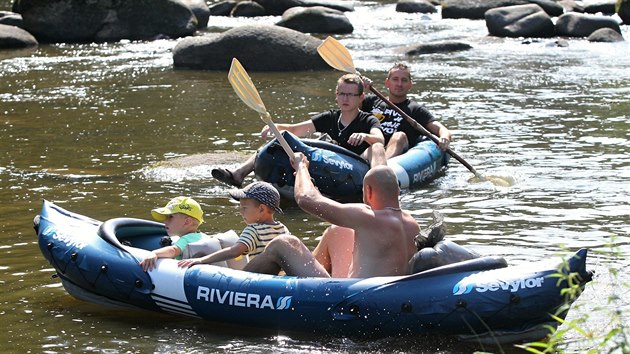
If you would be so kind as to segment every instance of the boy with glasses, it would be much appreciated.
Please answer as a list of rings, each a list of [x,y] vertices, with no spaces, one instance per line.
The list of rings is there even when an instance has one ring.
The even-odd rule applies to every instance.
[[[288,131],[299,137],[303,137],[316,132],[326,133],[339,145],[362,156],[373,165],[384,164],[384,160],[378,156],[372,156],[370,146],[376,143],[384,143],[384,137],[378,119],[372,115],[359,109],[364,96],[364,87],[363,82],[359,76],[354,74],[345,74],[337,81],[336,92],[336,102],[339,108],[320,113],[303,122],[294,124],[276,124],[278,129]],[[245,177],[254,170],[255,154],[234,171],[220,168],[211,171],[213,177],[224,183],[235,186],[240,187]],[[265,126],[260,133],[265,139],[269,134],[269,127]]]

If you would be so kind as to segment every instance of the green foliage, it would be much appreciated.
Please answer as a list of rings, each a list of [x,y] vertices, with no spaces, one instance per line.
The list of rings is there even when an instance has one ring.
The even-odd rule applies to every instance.
[[[568,310],[569,304],[578,297],[582,289],[579,285],[579,279],[575,273],[569,275],[561,269],[554,276],[558,278],[559,283],[565,281],[568,286],[561,292],[566,296],[567,304],[552,317],[561,324],[557,329],[549,326],[550,334],[542,341],[516,346],[530,353],[542,354],[551,353],[567,353],[566,348],[573,344],[579,343],[580,350],[584,353],[621,353],[626,354],[630,353],[630,328],[627,321],[630,316],[630,308],[623,309],[623,300],[617,293],[622,293],[625,297],[630,291],[630,284],[621,281],[619,276],[620,270],[614,266],[610,266],[609,271],[614,284],[620,284],[620,288],[612,288],[613,294],[608,297],[607,302],[608,306],[595,308],[592,312],[604,313],[603,317],[608,318],[609,322],[603,331],[599,328],[595,331],[588,329],[589,314],[585,314],[581,317],[569,321],[563,320],[561,314]],[[623,255],[615,245],[613,236],[610,246],[612,259],[623,259],[628,255]],[[591,291],[596,291],[597,283],[594,281],[587,285]],[[580,305],[575,304],[574,309]]]
[[[630,2],[630,0],[618,0],[616,1],[615,12],[618,13],[620,12],[621,4],[624,3]]]

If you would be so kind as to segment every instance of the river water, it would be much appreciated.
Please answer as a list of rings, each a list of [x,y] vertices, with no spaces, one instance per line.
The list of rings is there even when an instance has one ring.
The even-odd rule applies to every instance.
[[[243,352],[470,352],[478,348],[445,338],[429,338],[359,342],[252,330],[140,311],[130,313],[106,309],[76,300],[63,291],[50,266],[40,254],[31,225],[43,198],[99,220],[122,216],[150,218],[149,210],[178,195],[192,195],[202,203],[208,222],[202,230],[209,233],[244,227],[234,202],[228,201],[226,187],[209,178],[212,166],[232,167],[260,145],[261,120],[237,98],[229,85],[226,72],[174,71],[171,50],[178,40],[163,41],[43,45],[33,50],[0,52],[0,320],[6,324],[0,338],[2,352],[102,352],[113,353],[238,351]],[[564,256],[582,247],[590,248],[588,265],[597,275],[570,313],[568,318],[588,317],[583,326],[599,336],[610,329],[610,313],[616,309],[630,311],[627,286],[630,249],[630,46],[627,42],[612,44],[592,43],[572,38],[567,49],[551,46],[552,39],[529,42],[488,37],[484,21],[442,20],[439,15],[396,14],[393,2],[360,2],[349,16],[355,28],[354,34],[336,37],[351,50],[357,67],[383,90],[384,73],[395,59],[411,63],[415,80],[414,95],[454,132],[453,148],[483,174],[514,177],[517,183],[509,189],[470,181],[471,173],[453,158],[446,173],[423,188],[402,195],[402,203],[423,226],[430,222],[432,209],[444,213],[450,238],[482,254],[504,256],[511,265]],[[332,89],[339,72],[250,73],[275,122],[296,122],[334,105]],[[278,218],[313,248],[326,225],[291,205],[284,205],[285,213]],[[395,51],[403,45],[454,39],[473,45],[472,51],[405,57]],[[247,23],[273,23],[280,18],[234,19],[212,17],[207,32],[218,32]],[[591,345],[573,334],[572,351],[585,351]],[[0,0],[0,10],[10,10],[10,2]],[[184,158],[205,152],[201,161]],[[623,26],[623,36],[630,40],[630,28]],[[608,301],[615,294],[620,300]]]

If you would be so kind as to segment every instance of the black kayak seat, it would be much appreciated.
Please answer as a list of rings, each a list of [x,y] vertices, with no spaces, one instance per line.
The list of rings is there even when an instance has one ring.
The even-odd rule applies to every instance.
[[[97,232],[100,237],[120,249],[124,249],[123,244],[134,247],[149,250],[160,248],[160,241],[167,233],[164,224],[158,222],[134,218],[114,218],[106,221],[101,224]]]

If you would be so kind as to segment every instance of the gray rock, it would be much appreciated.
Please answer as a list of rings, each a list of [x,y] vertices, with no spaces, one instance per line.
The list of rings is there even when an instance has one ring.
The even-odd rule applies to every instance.
[[[0,24],[19,27],[22,28],[23,26],[23,20],[21,14],[5,11],[0,11]]]
[[[319,6],[313,7],[296,7],[288,9],[283,15],[282,18],[276,25],[289,28],[295,30],[306,33],[315,33],[342,34],[353,33],[354,27],[342,11]]]
[[[588,36],[587,40],[591,42],[621,42],[625,40],[622,35],[614,30],[609,28],[602,28],[595,31],[589,36]]]
[[[620,7],[618,13],[617,11],[618,16],[622,19],[623,23],[623,24],[630,25],[630,1],[625,1],[620,4]]]
[[[490,34],[494,36],[515,38],[520,37],[553,37],[555,34],[554,24],[548,14],[539,6],[535,4],[523,5],[504,7],[488,10],[485,15],[486,25]]]
[[[584,8],[581,1],[579,3],[574,0],[560,0],[556,3],[563,7],[565,13],[568,12],[573,12],[584,13]]]
[[[551,17],[557,17],[561,15],[565,12],[563,6],[555,1],[549,0],[529,0],[530,3],[535,4],[539,6]]]
[[[282,15],[287,10],[294,7],[307,7],[322,6],[346,12],[347,11],[355,11],[351,1],[346,1],[342,0],[338,1],[330,0],[254,0],[258,3],[266,10],[269,15],[275,15],[273,16]]]
[[[223,1],[216,3],[213,5],[209,7],[211,16],[230,16],[231,12],[238,2],[234,0],[226,0],[228,1]]]
[[[215,36],[198,36],[185,38],[179,41],[173,50],[174,68],[183,68],[227,71],[231,64],[232,58],[237,57],[247,71],[285,71],[326,70],[330,69],[317,52],[317,47],[321,44],[322,40],[303,33],[282,27],[270,25],[249,25],[234,28]]]
[[[564,9],[558,4],[551,0],[444,0],[442,3],[442,18],[457,18],[480,19],[484,19],[485,12],[491,9],[496,8],[509,6],[524,5],[534,3],[538,5],[546,11],[552,17],[558,16],[563,13]]]
[[[567,13],[558,18],[555,26],[557,35],[571,37],[587,37],[597,30],[603,28],[611,28],[621,34],[621,31],[618,23],[613,18],[604,16],[590,15],[575,13]]]
[[[437,13],[437,8],[433,4],[425,0],[399,0],[396,5],[396,12],[413,13]]]
[[[589,1],[584,1],[584,12],[587,13],[594,14],[601,13],[605,15],[613,15],[615,12],[616,0],[593,0]]]
[[[106,1],[64,0],[20,0],[18,6],[13,6],[19,9],[24,21],[24,28],[32,34],[41,42],[96,42],[117,41],[121,39],[143,40],[166,36],[174,38],[191,35],[196,30],[197,20],[191,9],[178,0],[128,0]]]
[[[208,6],[204,0],[180,0],[191,9],[197,20],[197,28],[203,29],[207,28],[210,15],[210,10]]]
[[[0,24],[0,49],[13,49],[33,47],[37,46],[38,42],[35,37],[28,32],[21,28],[15,26]]]
[[[232,10],[230,14],[233,17],[255,17],[268,15],[266,9],[256,2],[252,1],[241,1],[236,4]]]
[[[461,51],[469,50],[473,48],[472,46],[466,43],[450,41],[442,41],[444,42],[425,43],[413,46],[405,47],[403,51],[407,55],[419,55],[439,53],[443,53]]]

